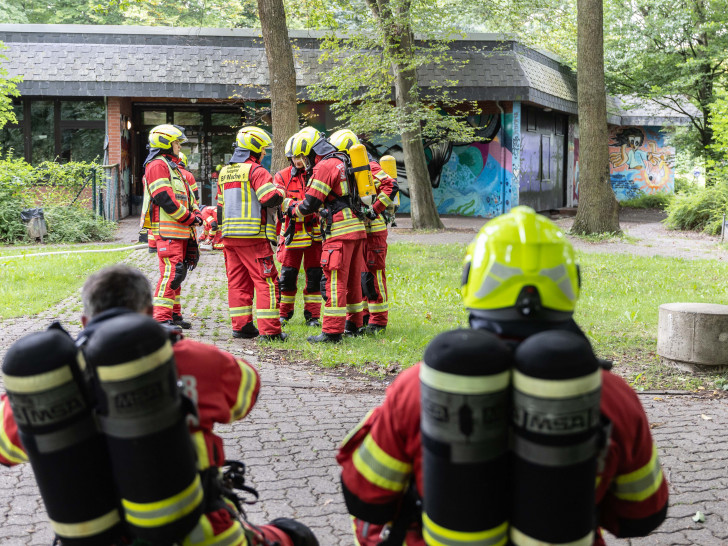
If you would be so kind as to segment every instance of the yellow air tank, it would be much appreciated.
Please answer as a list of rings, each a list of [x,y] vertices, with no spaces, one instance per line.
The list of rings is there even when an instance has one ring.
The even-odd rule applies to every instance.
[[[379,162],[382,168],[387,174],[387,175],[396,180],[397,178],[397,171],[396,160],[393,156],[389,155],[385,155],[380,158]],[[400,196],[398,191],[393,201],[393,205],[390,212],[394,214],[398,208],[400,204]]]
[[[349,148],[348,152],[351,160],[352,167],[355,177],[360,198],[365,205],[371,205],[376,195],[376,190],[375,186],[369,165],[368,157],[365,146],[361,144],[355,144]]]

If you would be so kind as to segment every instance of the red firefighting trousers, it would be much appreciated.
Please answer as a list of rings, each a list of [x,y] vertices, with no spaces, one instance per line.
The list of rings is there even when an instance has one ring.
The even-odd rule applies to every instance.
[[[278,277],[270,245],[266,239],[255,239],[243,246],[230,246],[229,241],[239,242],[231,239],[224,239],[224,254],[228,283],[228,304],[233,330],[239,330],[253,320],[252,309],[253,296],[255,291],[256,309],[259,333],[263,335],[272,335],[280,333]]]
[[[173,312],[181,314],[180,300],[179,300],[181,289],[179,285],[186,275],[187,271],[184,262],[188,239],[161,239],[156,239],[157,247],[157,255],[159,263],[160,277],[154,294],[153,305],[153,318],[160,323],[172,319]]]
[[[330,240],[323,242],[321,264],[326,281],[325,288],[325,303],[323,315],[322,332],[332,334],[340,334],[344,332],[347,316],[358,327],[362,327],[363,311],[361,284],[361,273],[364,269],[363,250],[365,239],[347,240],[336,239]]]
[[[362,278],[362,285],[363,297],[369,316],[368,324],[386,326],[388,322],[388,297],[385,268],[387,249],[387,230],[367,235],[364,252],[365,261],[364,274]]]
[[[314,241],[309,247],[301,248],[291,248],[283,247],[277,256],[283,267],[292,268],[298,271],[302,263],[306,273],[304,283],[304,307],[307,317],[319,319],[322,301],[319,281],[309,286],[309,269],[319,269],[321,265],[322,244]],[[291,316],[294,311],[295,299],[298,287],[295,284],[291,290],[281,289],[280,316],[284,318]]]

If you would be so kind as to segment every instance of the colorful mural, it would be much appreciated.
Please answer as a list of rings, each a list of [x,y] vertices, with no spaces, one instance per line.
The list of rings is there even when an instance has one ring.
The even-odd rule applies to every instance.
[[[505,131],[501,130],[500,115],[496,114],[490,118],[488,142],[475,142],[466,144],[443,142],[426,144],[425,150],[435,203],[439,214],[448,214],[491,218],[511,209],[513,201],[513,178],[512,141],[513,114],[507,113],[505,117]],[[401,190],[401,204],[399,212],[410,213],[409,188],[407,182],[401,145],[393,140],[388,142],[366,143],[371,155],[378,158],[384,155],[393,155],[397,160],[398,180]],[[501,140],[505,133],[505,144]],[[515,191],[517,204],[517,185]]]
[[[659,127],[635,126],[611,128],[610,132],[609,157],[610,163],[611,183],[618,201],[635,198],[645,194],[664,192],[670,193],[674,191],[674,171],[672,167],[674,160],[675,148],[667,145],[665,137],[661,132]]]

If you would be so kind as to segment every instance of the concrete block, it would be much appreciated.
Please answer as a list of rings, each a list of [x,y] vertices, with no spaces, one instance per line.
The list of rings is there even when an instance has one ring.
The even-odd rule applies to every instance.
[[[721,371],[728,366],[728,305],[697,303],[670,303],[659,306],[657,353],[664,360],[688,371]]]

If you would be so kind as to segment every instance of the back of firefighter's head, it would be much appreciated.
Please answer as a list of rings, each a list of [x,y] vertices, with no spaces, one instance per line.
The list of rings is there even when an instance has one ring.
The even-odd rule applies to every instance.
[[[493,321],[529,320],[548,321],[563,321],[572,317],[580,289],[579,271],[573,248],[563,232],[555,223],[528,207],[520,206],[488,222],[480,231],[467,250],[462,282],[462,293],[465,306],[469,311],[472,326],[476,326],[478,319]]]
[[[317,153],[315,149],[318,144],[325,141],[324,135],[313,127],[306,127],[294,135],[291,145],[293,158],[302,161],[306,169],[310,169],[314,164]]]
[[[81,293],[83,305],[83,314],[84,322],[107,310],[122,307],[138,313],[151,313],[152,301],[151,286],[146,276],[140,270],[124,265],[114,265],[103,269],[89,276],[82,288]]]
[[[248,126],[240,129],[237,134],[236,139],[236,146],[249,151],[251,155],[259,159],[264,155],[264,150],[272,146],[272,136],[266,131],[254,126]]]
[[[340,151],[348,151],[352,146],[360,143],[358,137],[350,129],[342,129],[332,134],[328,139],[330,143]]]
[[[165,152],[174,154],[179,153],[179,149],[174,150],[173,145],[176,141],[179,145],[187,141],[183,127],[177,125],[166,124],[156,126],[150,131],[148,139],[148,147],[159,149]]]

